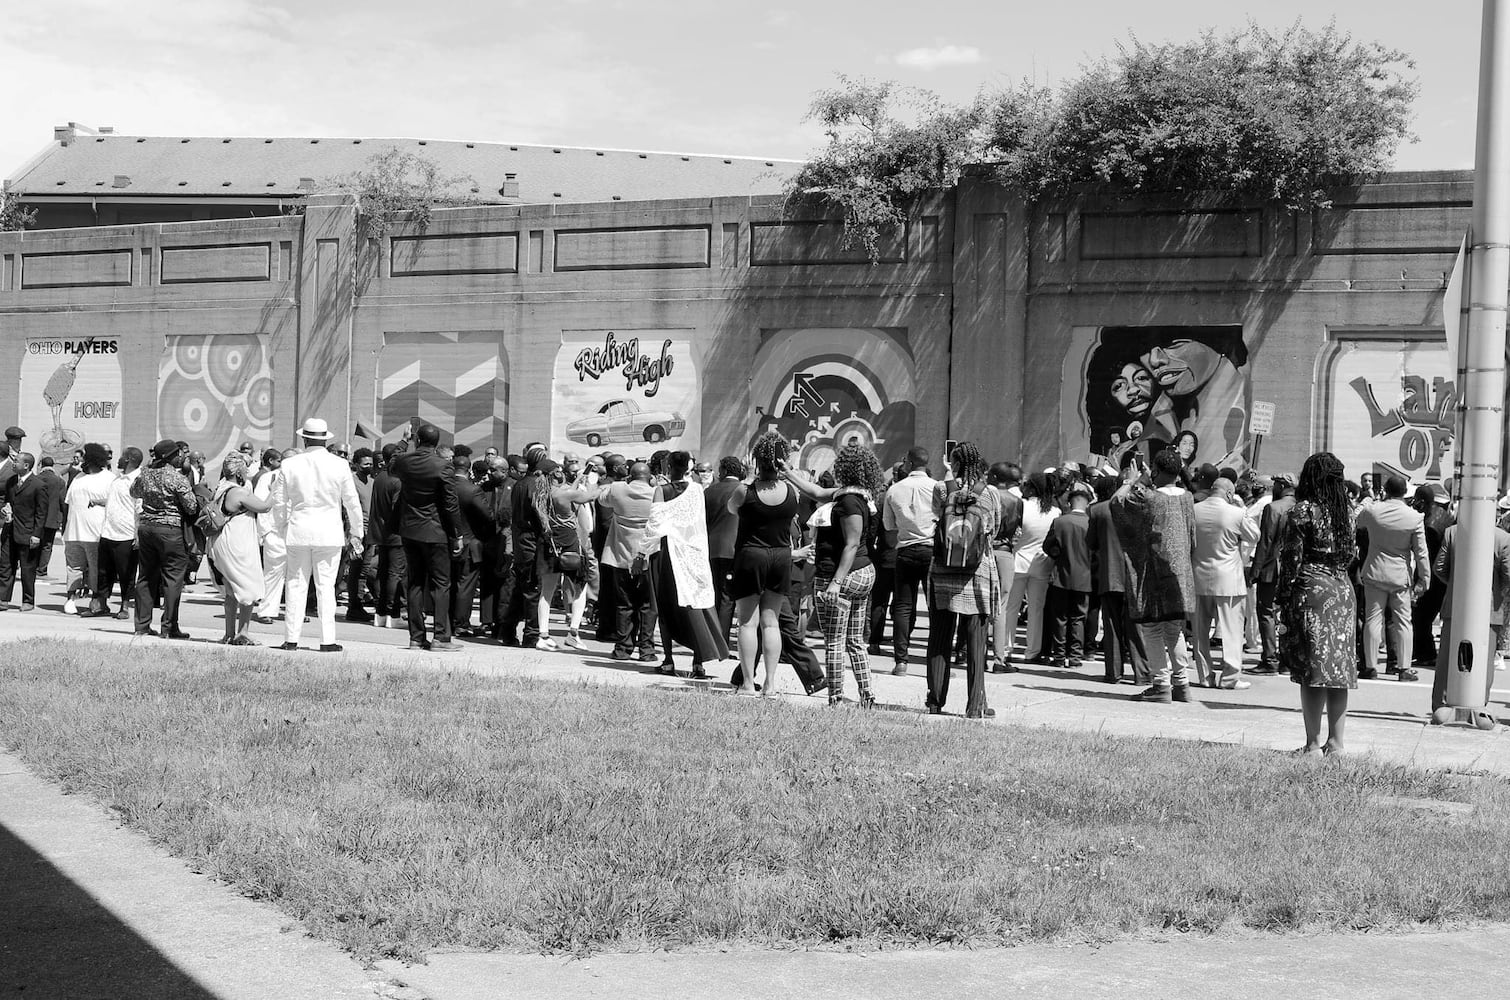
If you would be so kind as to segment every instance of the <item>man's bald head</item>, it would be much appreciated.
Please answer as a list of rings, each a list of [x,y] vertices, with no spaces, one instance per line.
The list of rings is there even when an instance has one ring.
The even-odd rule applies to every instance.
[[[636,461],[629,466],[628,474],[631,481],[641,481],[648,482],[651,477],[650,467],[646,462]]]

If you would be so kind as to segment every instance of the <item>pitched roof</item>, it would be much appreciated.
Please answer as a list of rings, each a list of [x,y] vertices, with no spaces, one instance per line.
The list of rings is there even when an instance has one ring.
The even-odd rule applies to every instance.
[[[441,176],[470,178],[450,191],[487,203],[573,203],[774,194],[801,162],[744,157],[399,138],[150,137],[88,134],[53,143],[6,183],[21,196],[298,198],[333,178],[365,169],[373,156],[391,148],[422,155],[438,164]],[[506,197],[500,192],[508,173],[518,182],[518,196]]]

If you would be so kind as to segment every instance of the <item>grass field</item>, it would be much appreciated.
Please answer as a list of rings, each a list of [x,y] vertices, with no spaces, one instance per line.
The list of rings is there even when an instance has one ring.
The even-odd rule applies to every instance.
[[[1510,793],[1505,782],[1336,760],[1316,761],[1244,749],[933,721],[909,713],[799,707],[722,697],[351,665],[251,651],[235,655],[156,645],[149,660],[118,646],[32,641],[0,645],[0,739],[41,773],[101,802],[193,866],[280,908],[361,956],[419,958],[436,947],[579,952],[744,943],[783,946],[998,945],[1036,939],[1101,940],[1142,931],[1357,930],[1510,918]],[[1451,811],[1400,807],[1399,797],[1467,803]]]

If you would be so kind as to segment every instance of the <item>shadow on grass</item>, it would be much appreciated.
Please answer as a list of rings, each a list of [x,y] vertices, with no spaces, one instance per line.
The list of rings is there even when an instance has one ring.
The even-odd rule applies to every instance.
[[[5,994],[45,1000],[86,1000],[120,997],[152,997],[158,1000],[214,1000],[214,996],[7,828],[0,825],[0,880],[4,885],[5,906],[0,906],[0,964]]]

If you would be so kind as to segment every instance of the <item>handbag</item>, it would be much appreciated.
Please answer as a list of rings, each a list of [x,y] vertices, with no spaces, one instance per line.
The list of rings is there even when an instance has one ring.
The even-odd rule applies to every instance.
[[[551,543],[553,557],[564,572],[574,573],[580,571],[583,566],[583,557],[581,552],[575,551],[564,551],[559,548],[553,539]]]

